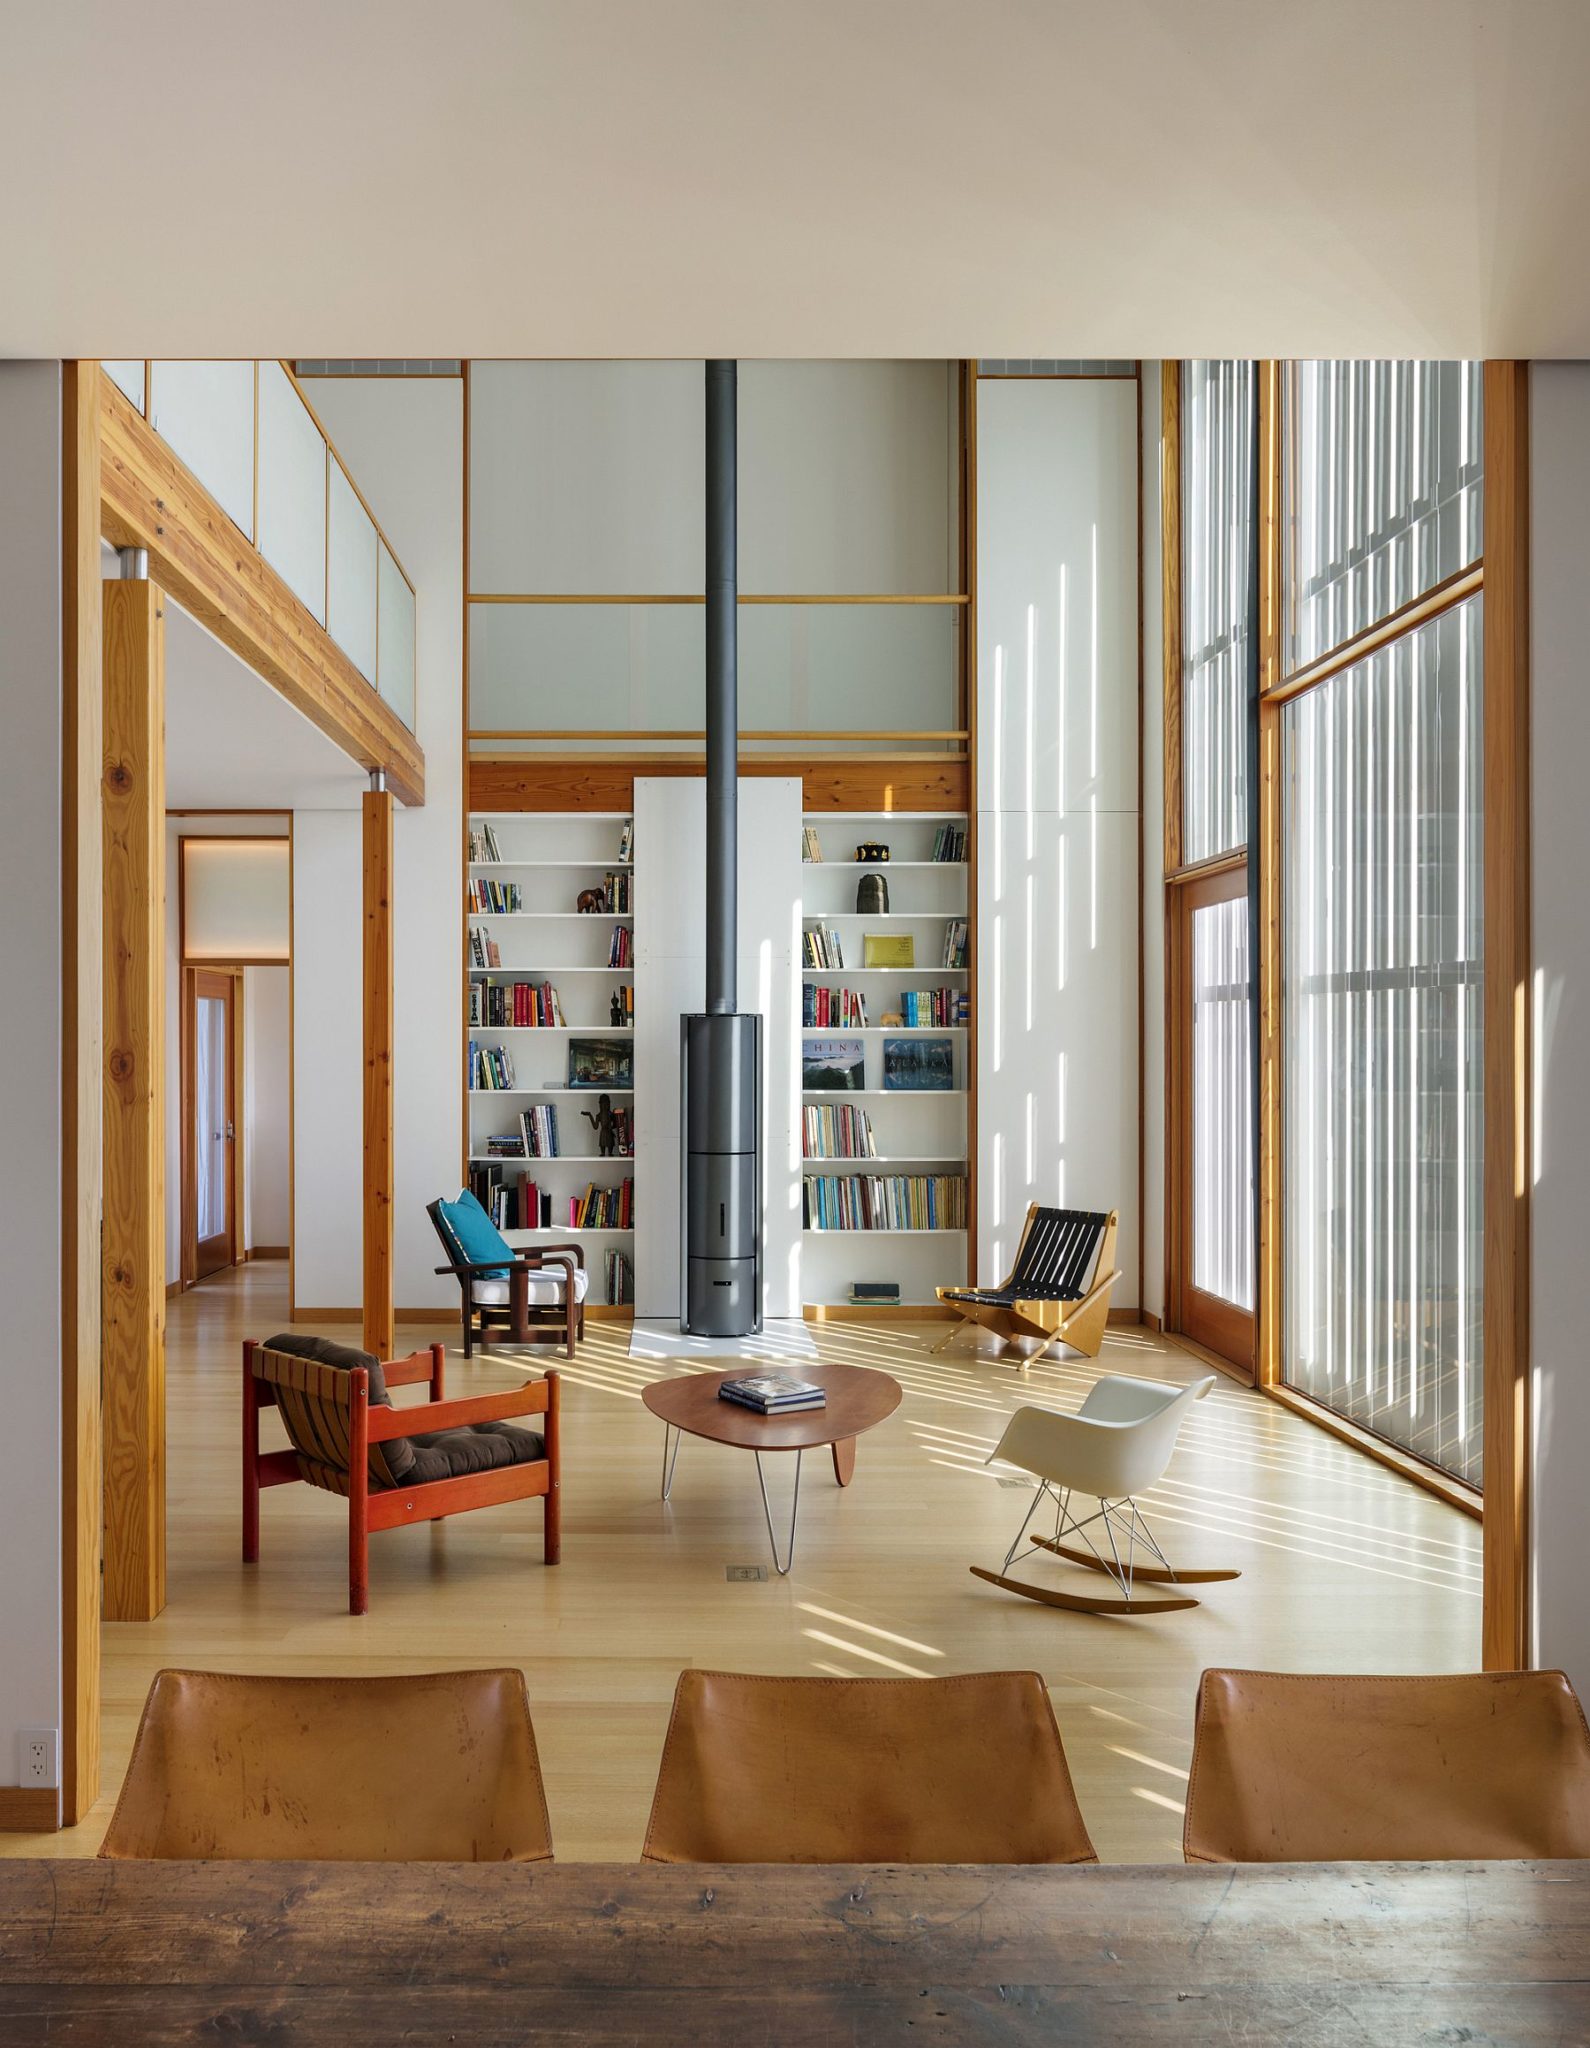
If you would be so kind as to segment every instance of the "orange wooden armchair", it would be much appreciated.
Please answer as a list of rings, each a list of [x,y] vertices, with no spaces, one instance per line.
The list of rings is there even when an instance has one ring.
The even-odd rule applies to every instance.
[[[560,1424],[558,1375],[554,1372],[507,1391],[447,1401],[444,1397],[442,1345],[382,1365],[372,1355],[316,1338],[281,1336],[243,1345],[243,1559],[254,1564],[259,1554],[260,1489],[300,1481],[347,1498],[349,1510],[349,1609],[356,1615],[368,1610],[368,1539],[371,1532],[436,1519],[508,1501],[543,1498],[545,1564],[557,1564],[560,1551]],[[280,1412],[290,1441],[286,1451],[260,1450],[259,1414],[272,1405]],[[397,1410],[387,1388],[428,1381],[430,1401]],[[545,1416],[540,1433],[511,1426],[511,1419]]]

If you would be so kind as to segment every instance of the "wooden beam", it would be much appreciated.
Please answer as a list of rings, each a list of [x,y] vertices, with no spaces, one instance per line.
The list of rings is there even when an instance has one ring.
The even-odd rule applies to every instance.
[[[99,384],[101,452],[102,531],[116,545],[147,549],[151,577],[363,768],[384,770],[392,788],[409,805],[424,802],[424,757],[417,741],[289,587],[106,376]]]
[[[99,1234],[102,1180],[101,820],[99,787],[103,725],[99,479],[99,363],[87,360],[63,365],[63,615],[61,1140],[63,1177],[61,1266],[62,1472],[62,1635],[61,1824],[77,1824],[98,1798],[100,1774],[101,1432],[100,1397],[101,1287]]]
[[[468,808],[476,813],[631,809],[635,776],[700,776],[704,771],[704,756],[679,754],[649,757],[614,755],[601,757],[554,755],[474,756],[468,760]],[[831,755],[741,756],[739,776],[799,776],[803,784],[803,805],[806,810],[911,811],[968,811],[971,791],[967,757],[948,755],[905,759],[882,755]]]
[[[1530,1582],[1530,1246],[1532,1061],[1529,797],[1529,376],[1526,362],[1490,361],[1484,366],[1484,605],[1483,638],[1484,989],[1483,1540],[1483,1660],[1487,1669],[1527,1668],[1533,1660]]]
[[[103,940],[104,1058],[103,1383],[104,1429],[104,1613],[108,1620],[148,1620],[162,1611],[166,1595],[165,1518],[164,903],[164,734],[163,613],[160,591],[149,581],[115,581],[104,584]]]
[[[367,791],[362,799],[363,979],[363,1347],[381,1359],[393,1355],[393,1178],[394,1144],[392,1045],[394,1029],[392,895],[393,839],[393,799],[390,791]]]

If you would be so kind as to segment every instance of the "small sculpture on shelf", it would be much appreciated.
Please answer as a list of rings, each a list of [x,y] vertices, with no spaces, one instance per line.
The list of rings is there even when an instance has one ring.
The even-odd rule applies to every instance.
[[[890,848],[887,842],[868,841],[857,845],[855,852],[855,858],[858,863],[869,864],[879,864],[887,862],[890,858]]]
[[[615,1027],[622,1027],[625,1022],[623,997],[621,991],[614,989],[610,999],[610,1024]]]
[[[581,890],[577,896],[576,911],[581,914],[602,914],[607,908],[603,890],[599,888]]]
[[[889,915],[890,904],[888,882],[881,874],[866,873],[859,878],[857,886],[856,913],[862,916]]]
[[[597,1112],[585,1111],[580,1112],[583,1118],[592,1125],[597,1137],[600,1156],[606,1158],[614,1156],[618,1149],[617,1124],[612,1108],[610,1097],[604,1093],[598,1097]]]

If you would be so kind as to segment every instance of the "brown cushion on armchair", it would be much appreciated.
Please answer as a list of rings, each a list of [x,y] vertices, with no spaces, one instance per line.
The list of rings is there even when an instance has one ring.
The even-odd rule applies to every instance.
[[[370,1407],[394,1407],[380,1361],[372,1353],[320,1337],[290,1332],[270,1337],[264,1345],[268,1350],[348,1372],[362,1366],[368,1375],[368,1396]],[[392,1438],[371,1449],[371,1482],[377,1486],[400,1485],[430,1476],[416,1471],[416,1454],[408,1438]],[[384,1471],[377,1463],[384,1458]]]

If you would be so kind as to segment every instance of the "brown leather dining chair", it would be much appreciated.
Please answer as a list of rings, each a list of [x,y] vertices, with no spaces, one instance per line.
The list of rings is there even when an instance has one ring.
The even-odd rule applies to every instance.
[[[1212,1669],[1200,1681],[1183,1850],[1189,1862],[1582,1858],[1590,1855],[1590,1737],[1579,1700],[1564,1673],[1553,1671],[1421,1676],[1318,1676]]]
[[[370,1677],[266,1677],[164,1669],[151,1686],[120,1798],[100,1855],[126,1859],[449,1861],[534,1861],[552,1858],[550,1829],[523,1674],[513,1669]]]
[[[1093,1863],[1097,1859],[1076,1800],[1046,1686],[1034,1672],[998,1672],[929,1679],[774,1677],[687,1670],[679,1677],[642,1856],[648,1862]]]

